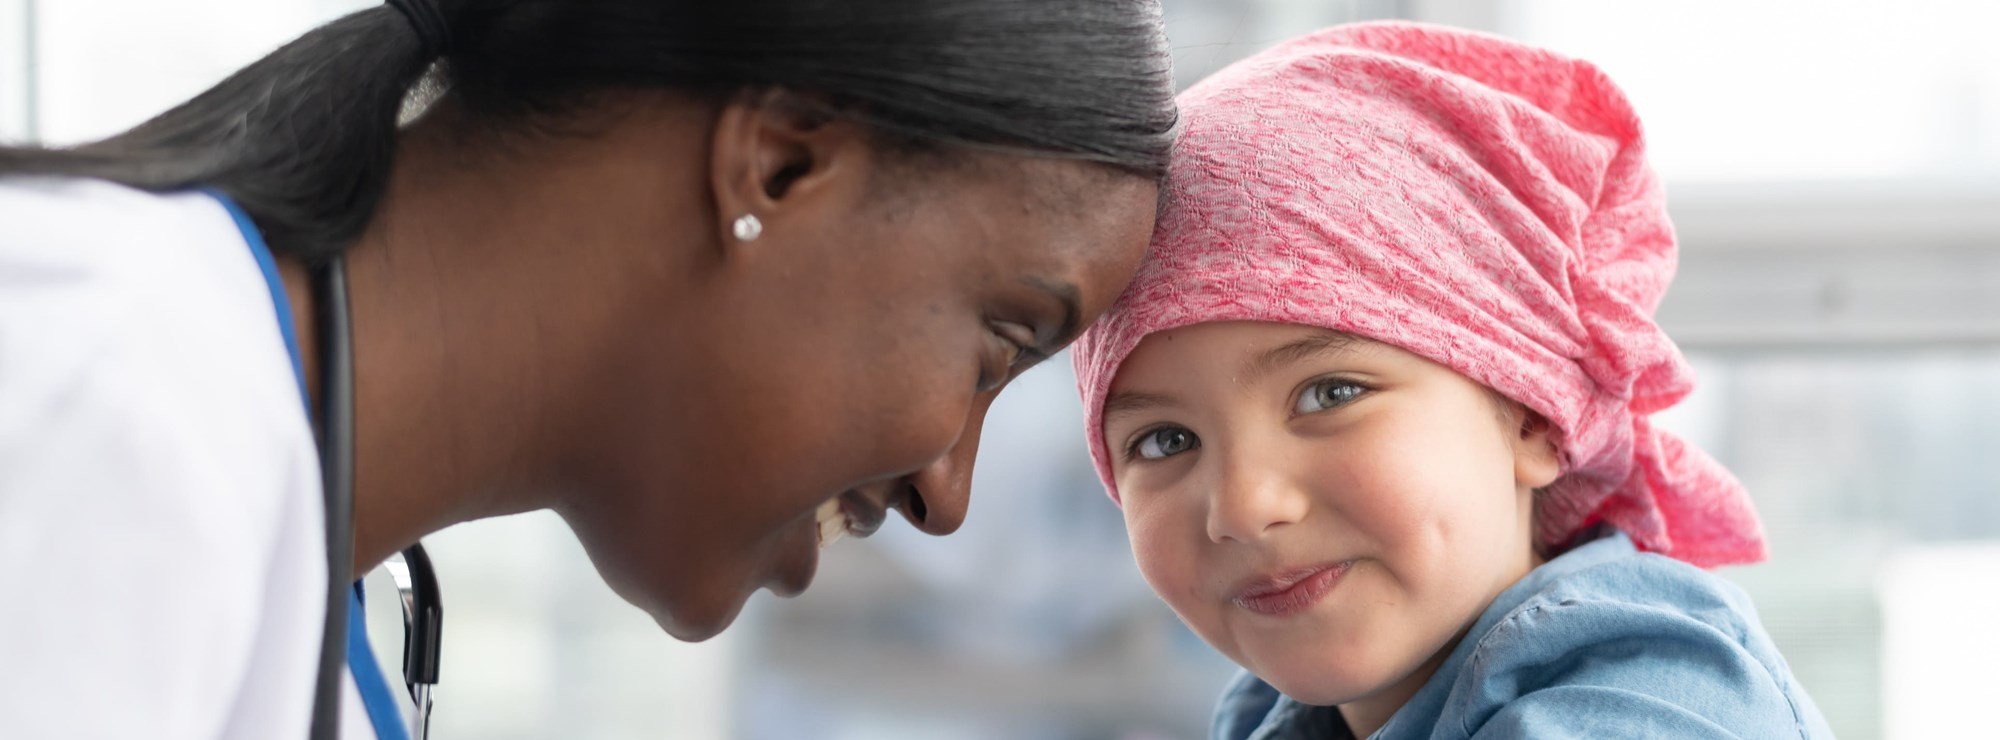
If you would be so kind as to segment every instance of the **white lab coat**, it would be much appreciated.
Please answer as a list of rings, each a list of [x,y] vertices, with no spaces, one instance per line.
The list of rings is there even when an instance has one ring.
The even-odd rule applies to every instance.
[[[266,282],[242,234],[220,201],[202,193],[154,195],[92,180],[0,179],[0,738],[282,739],[306,737],[324,609],[323,505],[314,439]],[[343,724],[345,738],[374,738],[350,678]]]

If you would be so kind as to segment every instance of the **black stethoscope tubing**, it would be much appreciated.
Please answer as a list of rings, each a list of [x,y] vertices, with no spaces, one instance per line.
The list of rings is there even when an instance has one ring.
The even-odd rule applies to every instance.
[[[343,258],[337,254],[313,274],[321,384],[319,446],[325,508],[327,571],[326,611],[310,727],[312,740],[340,740],[341,687],[345,675],[349,590],[353,585],[340,576],[353,566],[354,368],[348,291]],[[410,579],[397,578],[405,614],[404,667],[405,682],[418,706],[417,738],[426,733],[431,696],[428,689],[437,683],[441,642],[441,606],[435,574],[421,544],[415,544],[401,552]]]

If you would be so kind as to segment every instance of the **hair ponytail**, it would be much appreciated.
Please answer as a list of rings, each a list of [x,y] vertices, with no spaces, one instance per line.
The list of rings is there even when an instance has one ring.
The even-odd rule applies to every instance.
[[[385,6],[360,11],[315,29],[236,73],[194,98],[119,135],[70,149],[0,148],[0,175],[26,174],[93,177],[157,192],[207,185],[227,194],[253,215],[270,243],[312,261],[336,253],[361,234],[384,190],[394,155],[398,119],[405,97],[434,61],[426,45],[399,10]]]

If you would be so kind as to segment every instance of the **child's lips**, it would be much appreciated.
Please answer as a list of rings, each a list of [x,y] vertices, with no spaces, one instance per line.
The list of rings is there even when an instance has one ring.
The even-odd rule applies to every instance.
[[[1231,602],[1249,611],[1270,616],[1286,616],[1300,612],[1314,605],[1331,592],[1352,565],[1353,561],[1349,560],[1283,570],[1273,574],[1254,577],[1238,585]]]

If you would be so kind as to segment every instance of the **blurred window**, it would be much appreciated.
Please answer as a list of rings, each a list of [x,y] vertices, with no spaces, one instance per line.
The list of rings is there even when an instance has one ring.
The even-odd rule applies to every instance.
[[[1628,90],[1647,125],[1655,163],[1675,182],[1838,180],[1894,178],[2000,179],[2000,47],[1992,37],[2000,25],[2000,4],[1978,0],[1912,0],[1895,4],[1852,0],[1615,0],[1508,0],[1505,33],[1596,62]]]

